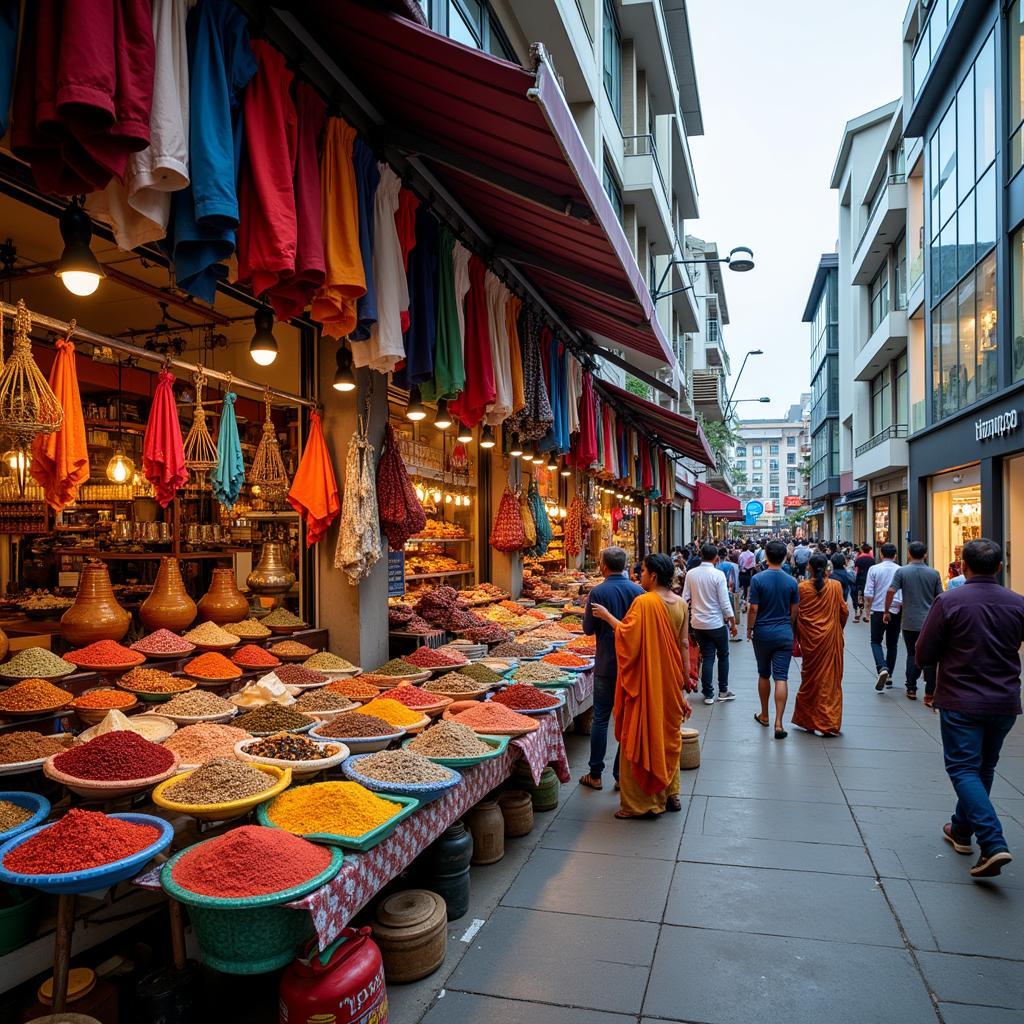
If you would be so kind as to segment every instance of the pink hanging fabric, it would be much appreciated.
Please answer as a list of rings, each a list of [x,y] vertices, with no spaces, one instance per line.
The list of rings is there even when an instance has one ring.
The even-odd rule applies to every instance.
[[[165,370],[160,372],[154,394],[143,445],[143,475],[154,487],[157,503],[165,508],[173,499],[177,490],[185,484],[188,478],[179,420],[173,392],[174,375]]]

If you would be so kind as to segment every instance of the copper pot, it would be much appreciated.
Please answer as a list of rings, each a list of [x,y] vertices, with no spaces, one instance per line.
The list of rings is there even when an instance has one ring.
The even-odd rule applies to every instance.
[[[8,637],[4,631],[0,629],[0,660],[3,660],[8,655],[10,645]]]
[[[284,543],[276,541],[269,541],[264,543],[259,562],[246,578],[246,586],[255,593],[263,595],[279,595],[287,593],[295,583],[296,577],[289,564]]]
[[[61,634],[65,641],[75,646],[79,646],[105,639],[120,641],[129,630],[131,615],[118,604],[111,586],[109,573],[106,565],[99,561],[86,563],[81,572],[79,586],[74,604],[61,617]]]
[[[238,588],[233,568],[214,568],[210,588],[197,605],[200,621],[212,621],[218,625],[222,625],[241,621],[247,617],[250,611],[247,599]]]
[[[139,608],[139,616],[144,626],[150,631],[164,628],[174,631],[182,631],[192,624],[197,614],[197,605],[186,591],[178,560],[172,557],[163,557],[160,562],[158,573],[151,593]]]

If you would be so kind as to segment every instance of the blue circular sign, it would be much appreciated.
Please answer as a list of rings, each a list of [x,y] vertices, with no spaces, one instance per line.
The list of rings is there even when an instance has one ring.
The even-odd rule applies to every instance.
[[[745,513],[746,517],[755,520],[764,514],[764,506],[762,502],[758,500],[748,500],[745,506]]]

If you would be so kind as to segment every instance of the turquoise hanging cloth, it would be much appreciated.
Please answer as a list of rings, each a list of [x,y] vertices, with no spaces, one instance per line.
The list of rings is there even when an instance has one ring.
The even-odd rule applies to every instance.
[[[236,393],[228,392],[224,395],[218,440],[218,465],[211,471],[210,476],[214,497],[226,508],[230,510],[238,499],[245,478],[245,470],[235,411]]]
[[[537,538],[537,542],[533,550],[533,554],[542,558],[546,553],[551,542],[553,533],[549,518],[543,502],[539,494],[535,479],[531,484],[528,494],[528,501],[531,513],[535,522]]]

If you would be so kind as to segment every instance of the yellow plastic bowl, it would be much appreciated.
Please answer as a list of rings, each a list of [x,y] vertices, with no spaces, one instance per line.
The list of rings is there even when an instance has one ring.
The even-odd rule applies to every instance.
[[[196,805],[176,802],[164,796],[164,790],[190,776],[191,771],[179,774],[158,785],[153,791],[151,798],[156,805],[168,810],[189,815],[198,819],[208,821],[217,821],[228,820],[244,814],[255,806],[280,794],[291,784],[292,778],[291,768],[284,768],[248,762],[253,767],[273,777],[276,781],[272,787],[252,796],[224,803]]]

